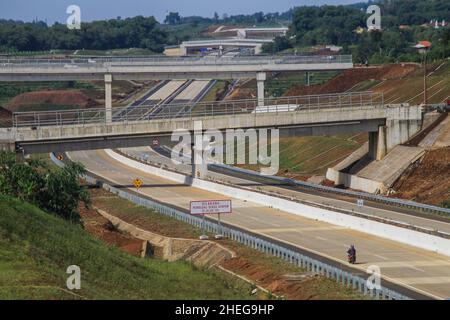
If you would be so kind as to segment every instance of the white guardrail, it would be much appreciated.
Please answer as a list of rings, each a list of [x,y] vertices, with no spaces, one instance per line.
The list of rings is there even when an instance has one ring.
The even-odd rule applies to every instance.
[[[450,216],[450,209],[436,206],[419,203],[413,201],[387,197],[363,192],[353,191],[329,187],[292,179],[275,176],[261,176],[258,172],[216,163],[211,165],[213,167],[223,168],[227,170],[233,171],[247,175],[251,175],[257,177],[292,185],[297,185],[302,187],[324,192],[344,195],[366,200],[374,201],[380,203],[411,209],[428,213],[433,213],[445,216]]]
[[[404,208],[411,209],[422,212],[438,214],[444,216],[450,216],[450,209],[431,205],[424,204],[408,200],[404,200],[396,198],[389,198],[384,196],[371,194],[370,193],[354,191],[325,186],[284,177],[274,176],[268,176],[262,175],[258,172],[215,162],[208,164],[208,168],[229,171],[248,176],[252,176],[258,179],[275,182],[286,185],[300,186],[301,187],[322,192],[338,194],[355,198],[367,200],[394,206]],[[173,150],[165,146],[161,146],[161,148],[170,154]],[[186,161],[190,162],[191,158],[184,154],[183,157]]]
[[[209,220],[205,220],[182,211],[163,204],[113,187],[105,183],[101,183],[102,187],[106,190],[138,205],[152,209],[161,214],[176,219],[194,226],[198,228],[203,228],[211,233],[222,233],[225,237],[259,251],[282,259],[307,271],[316,273],[327,278],[332,279],[339,283],[378,300],[411,300],[411,298],[386,287],[382,286],[378,289],[372,289],[364,278],[343,270],[339,268],[312,258],[285,247],[232,228],[223,224],[220,227],[218,223]],[[81,177],[91,184],[98,185],[100,181],[87,175]],[[61,167],[65,164],[60,161],[52,154],[50,156],[53,162]]]
[[[276,195],[258,190],[249,189],[219,182],[205,180],[194,178],[190,184],[192,187],[214,192],[237,199],[248,201],[303,217],[324,222],[351,229],[412,246],[444,255],[450,256],[450,239],[424,232],[424,228],[420,231],[416,230],[417,228],[408,228],[409,225],[399,222],[394,223],[386,219],[381,222],[370,218],[370,216],[360,214],[356,214],[352,211],[318,204],[304,201],[300,202],[293,199]],[[163,169],[147,164],[145,160],[139,157],[127,157],[112,150],[104,150],[113,159],[143,172],[162,177],[169,180],[182,184],[186,184],[186,175]]]
[[[348,64],[352,63],[352,55],[344,55],[320,56],[315,55],[305,56],[287,55],[269,56],[260,55],[256,56],[204,56],[168,57],[164,56],[144,57],[112,57],[62,58],[46,59],[4,58],[0,58],[0,70],[16,69],[29,67],[42,68],[64,67],[69,68],[74,67],[102,68],[128,66],[174,66],[178,65],[185,66],[214,65],[248,65],[271,64],[332,64],[337,63]]]

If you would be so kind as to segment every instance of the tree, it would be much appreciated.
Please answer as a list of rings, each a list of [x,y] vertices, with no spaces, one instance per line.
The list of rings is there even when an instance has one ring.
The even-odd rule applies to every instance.
[[[89,194],[85,188],[80,186],[78,182],[78,177],[86,172],[81,164],[75,163],[68,163],[64,168],[57,170],[53,170],[46,174],[44,188],[41,190],[38,201],[40,207],[49,212],[53,212],[66,219],[75,222],[79,222],[80,217],[77,211],[78,204],[80,201],[86,204],[90,203]]]
[[[50,170],[48,166],[43,162],[30,159],[22,163],[16,161],[15,154],[11,152],[0,151],[0,193],[12,196],[39,206],[43,210],[53,213],[73,222],[80,222],[80,217],[77,211],[79,201],[87,205],[90,203],[89,194],[86,189],[78,183],[78,177],[86,172],[81,164],[73,163],[69,163],[63,168],[54,169]]]
[[[293,47],[287,38],[283,36],[284,37],[277,36],[272,43],[268,43],[263,45],[263,52],[267,53],[271,53],[273,54]]]
[[[173,25],[177,25],[181,23],[181,18],[178,12],[170,12],[166,17],[164,23],[166,24]]]

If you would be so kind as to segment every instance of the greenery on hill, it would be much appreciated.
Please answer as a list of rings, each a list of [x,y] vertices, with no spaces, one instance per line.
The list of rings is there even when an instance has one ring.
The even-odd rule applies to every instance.
[[[154,52],[162,52],[167,39],[167,34],[158,27],[158,23],[154,17],[146,17],[138,16],[132,18],[122,19],[118,18],[104,21],[96,21],[88,23],[82,23],[81,30],[69,30],[66,25],[57,23],[52,26],[48,26],[43,22],[36,22],[28,23],[6,20],[0,20],[0,51],[36,51],[61,49],[66,50],[86,49],[95,50],[104,50],[120,48],[140,48],[149,49]]]
[[[14,153],[10,152],[0,151],[0,194],[12,196],[24,201],[32,203],[46,211],[51,212],[73,222],[79,222],[80,218],[77,209],[79,202],[89,204],[89,195],[86,189],[78,184],[78,175],[85,173],[82,164],[70,163],[63,168],[50,168],[44,161],[32,159],[29,159],[23,162],[18,162]]]
[[[249,285],[212,271],[197,270],[190,264],[183,262],[168,262],[152,259],[140,259],[129,255],[112,246],[108,246],[93,238],[79,226],[42,211],[36,207],[17,199],[0,194],[0,299],[211,299],[251,299]],[[78,265],[81,270],[81,290],[70,291],[66,289],[67,271],[69,265]]]
[[[343,47],[345,53],[352,53],[358,62],[366,62],[379,63],[401,61],[420,61],[420,55],[411,47],[421,40],[430,40],[433,45],[430,55],[430,59],[439,59],[448,57],[450,53],[450,30],[449,26],[436,29],[432,25],[428,25],[432,20],[436,20],[440,23],[450,18],[450,2],[446,0],[420,1],[407,0],[384,0],[375,2],[363,3],[350,6],[326,6],[314,7],[306,6],[294,9],[292,24],[287,38],[280,38],[272,45],[268,45],[264,48],[266,52],[273,52],[282,51],[294,47],[304,48],[308,46],[323,45],[338,45]],[[366,22],[370,15],[366,13],[367,6],[374,3],[380,5],[382,18],[381,22],[382,26],[382,31],[373,31],[355,32],[359,28],[367,28]]]
[[[343,47],[345,53],[353,53],[356,62],[380,63],[402,61],[420,61],[421,57],[412,46],[421,40],[429,40],[434,45],[429,55],[431,59],[440,59],[448,57],[450,53],[450,26],[435,28],[429,23],[433,20],[440,23],[450,18],[450,2],[446,0],[418,1],[414,0],[378,0],[343,6],[305,6],[293,8],[283,13],[268,13],[258,12],[248,15],[221,15],[215,13],[213,17],[200,17],[196,16],[182,17],[176,12],[169,12],[163,24],[158,23],[154,17],[139,16],[125,19],[118,18],[109,20],[83,23],[81,30],[69,30],[63,23],[50,26],[43,22],[24,23],[19,21],[0,20],[0,52],[35,51],[47,52],[51,50],[77,50],[89,52],[104,50],[138,48],[150,52],[161,53],[165,45],[175,45],[185,40],[204,37],[206,29],[213,25],[258,26],[277,26],[290,24],[290,30],[287,37],[278,37],[275,42],[264,47],[265,52],[272,53],[288,50],[302,51],[306,48],[317,45],[338,45]],[[357,28],[365,28],[368,16],[366,8],[373,3],[380,5],[382,17],[382,31],[356,32]]]

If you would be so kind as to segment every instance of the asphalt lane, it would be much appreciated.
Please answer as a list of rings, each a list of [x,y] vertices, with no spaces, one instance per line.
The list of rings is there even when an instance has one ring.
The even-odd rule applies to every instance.
[[[360,232],[318,221],[305,218],[250,202],[237,199],[233,199],[233,214],[223,216],[223,221],[237,226],[292,245],[299,248],[315,253],[341,263],[346,263],[346,250],[350,244],[355,244],[358,251],[358,263],[355,267],[363,271],[372,265],[381,267],[382,278],[436,298],[446,299],[450,297],[450,258],[445,256]],[[145,173],[141,171],[123,164],[111,158],[103,151],[87,151],[70,153],[72,159],[83,163],[89,171],[114,183],[133,189],[132,180],[138,176],[145,183],[140,192],[156,200],[187,209],[191,200],[218,199],[227,199],[223,195],[175,183],[166,179]]]
[[[450,234],[450,220],[446,222],[403,213],[391,210],[376,208],[369,206],[360,207],[355,203],[334,198],[330,196],[326,197],[318,194],[306,193],[300,190],[284,188],[276,185],[266,185],[240,178],[223,174],[208,170],[207,174],[208,178],[254,189],[258,188],[270,192],[279,194],[302,201],[306,201],[346,210],[379,218],[392,220],[406,224],[425,228],[431,230],[435,230]],[[149,159],[154,162],[160,163],[171,169],[175,169],[180,172],[187,174],[191,174],[191,166],[187,164],[179,165],[174,164],[172,160],[157,152],[149,147],[143,147],[139,148],[123,149],[128,154]]]

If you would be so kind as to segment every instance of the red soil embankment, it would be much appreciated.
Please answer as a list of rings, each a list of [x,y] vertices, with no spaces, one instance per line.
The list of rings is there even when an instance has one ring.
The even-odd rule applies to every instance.
[[[142,248],[143,240],[137,239],[127,234],[118,231],[112,223],[103,217],[94,209],[88,209],[80,205],[79,210],[85,230],[94,237],[110,245],[115,246],[128,253],[135,256],[140,257]]]
[[[76,106],[79,108],[87,108],[98,105],[96,101],[90,98],[80,91],[78,90],[51,90],[47,91],[42,91],[30,92],[19,95],[12,99],[5,107],[8,110],[12,112],[20,112],[22,108],[28,108],[31,106],[58,105],[64,106],[62,105]]]
[[[434,205],[439,205],[446,200],[450,200],[450,147],[427,151],[422,161],[411,166],[403,176],[395,183],[394,188],[396,191],[395,197],[412,200],[423,203]]]
[[[364,81],[373,80],[383,81],[384,80],[401,78],[406,76],[415,70],[417,66],[413,64],[392,64],[378,67],[357,68],[346,70],[324,84],[320,85],[307,86],[301,85],[295,87],[286,92],[283,96],[294,96],[318,94],[338,93],[347,91]]]

